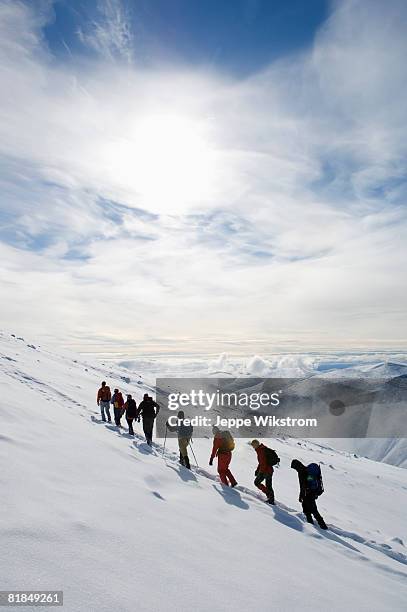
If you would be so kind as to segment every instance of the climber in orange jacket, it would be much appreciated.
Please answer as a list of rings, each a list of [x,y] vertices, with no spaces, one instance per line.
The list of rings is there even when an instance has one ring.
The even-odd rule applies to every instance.
[[[221,481],[224,485],[229,486],[229,481],[231,487],[236,487],[237,482],[230,470],[229,467],[232,457],[232,451],[235,445],[233,438],[229,431],[221,431],[215,426],[212,427],[214,435],[212,453],[209,462],[211,466],[216,455],[218,459],[218,473]]]

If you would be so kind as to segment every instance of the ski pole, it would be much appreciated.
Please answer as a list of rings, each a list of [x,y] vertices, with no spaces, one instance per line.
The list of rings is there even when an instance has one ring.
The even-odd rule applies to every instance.
[[[197,467],[199,468],[199,466],[197,462],[195,454],[192,447],[192,438],[191,440],[191,451],[195,461]]]
[[[166,427],[165,436],[163,450],[162,456],[164,457],[166,442],[167,437],[167,433],[168,429],[166,425]]]

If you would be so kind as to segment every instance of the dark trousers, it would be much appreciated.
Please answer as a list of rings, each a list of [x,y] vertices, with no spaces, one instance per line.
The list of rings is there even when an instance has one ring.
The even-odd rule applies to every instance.
[[[130,435],[134,435],[133,424],[133,418],[130,418],[126,417],[126,420],[128,424],[129,433]]]
[[[313,494],[308,494],[303,498],[302,503],[303,511],[306,516],[308,522],[313,522],[312,516],[314,516],[317,521],[319,525],[325,525],[324,519],[322,517],[319,512],[316,504],[316,500]]]
[[[122,412],[122,408],[116,408],[115,406],[114,411],[114,415],[115,423],[117,426],[121,426],[121,418],[123,413]]]
[[[272,480],[273,474],[271,473],[265,473],[259,472],[256,476],[254,483],[256,487],[266,494],[267,498],[272,502],[274,502],[274,493],[272,484]],[[265,485],[261,483],[265,480]]]
[[[152,440],[154,421],[154,416],[153,418],[149,417],[145,417],[144,419],[143,417],[143,429],[147,443],[147,444],[151,445],[152,444]]]

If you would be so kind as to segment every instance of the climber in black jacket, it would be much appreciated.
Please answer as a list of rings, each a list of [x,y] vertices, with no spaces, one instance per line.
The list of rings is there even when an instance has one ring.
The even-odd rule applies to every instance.
[[[141,415],[143,422],[143,429],[146,439],[148,445],[152,446],[152,440],[154,421],[158,414],[160,409],[158,404],[148,394],[144,394],[143,400],[139,405],[137,412],[137,418],[139,419]]]

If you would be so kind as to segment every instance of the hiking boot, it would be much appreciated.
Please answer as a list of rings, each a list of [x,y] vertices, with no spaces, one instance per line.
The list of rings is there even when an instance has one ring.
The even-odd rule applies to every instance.
[[[231,482],[231,486],[230,484],[231,488],[232,488],[236,487],[238,483],[236,481],[232,483]]]
[[[328,528],[326,524],[323,520],[320,520],[318,523],[320,528],[325,530],[329,529]]]
[[[314,523],[313,519],[311,515],[306,515],[307,522],[311,524],[315,524]]]
[[[183,459],[184,463],[183,464],[187,469],[191,469],[190,464],[189,458],[188,457],[184,457]]]

